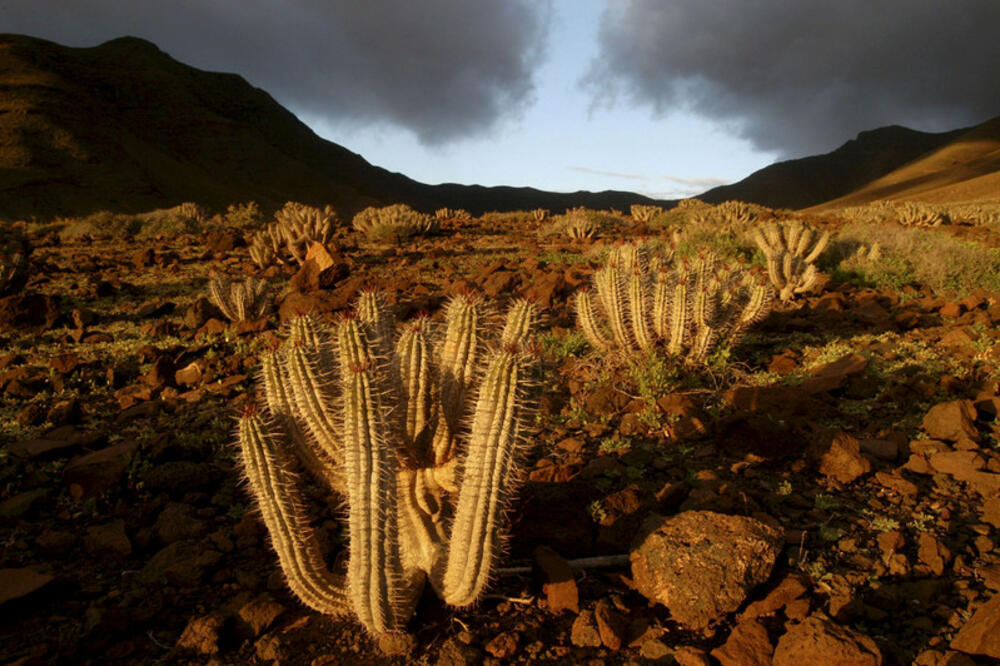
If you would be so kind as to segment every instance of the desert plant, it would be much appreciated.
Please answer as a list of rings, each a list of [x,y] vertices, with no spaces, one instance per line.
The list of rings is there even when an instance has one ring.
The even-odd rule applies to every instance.
[[[905,201],[897,206],[898,221],[905,226],[915,226],[934,227],[946,224],[950,221],[947,214],[926,203],[913,201]]]
[[[295,202],[289,202],[275,214],[275,220],[248,238],[251,261],[261,269],[276,263],[282,264],[289,263],[285,256],[289,256],[300,265],[305,262],[309,247],[315,243],[325,245],[329,242],[338,219],[336,211],[329,206],[322,209]]]
[[[629,357],[638,357],[660,347],[671,356],[683,357],[687,365],[703,364],[715,344],[735,344],[748,326],[763,318],[769,310],[773,294],[770,286],[742,267],[723,264],[707,251],[694,259],[683,258],[673,262],[669,252],[654,254],[646,244],[620,245],[612,250],[606,264],[594,274],[594,283],[603,317],[599,315],[590,291],[579,291],[576,296],[576,308],[579,327],[593,346],[601,351],[618,351]]]
[[[248,277],[243,282],[233,281],[223,277],[214,277],[209,280],[209,298],[229,320],[234,322],[255,320],[264,317],[270,304],[268,296],[266,281]]]
[[[530,211],[531,218],[536,222],[540,223],[549,217],[550,213],[549,209],[541,208],[537,208]]]
[[[222,225],[228,228],[237,229],[256,229],[262,224],[264,217],[257,202],[253,201],[245,203],[232,204],[228,206],[225,214],[222,218]]]
[[[262,383],[270,418],[251,408],[240,421],[239,438],[244,468],[290,588],[310,607],[333,616],[353,613],[371,633],[400,631],[409,618],[426,580],[449,605],[464,606],[473,603],[484,590],[503,538],[504,509],[519,475],[518,447],[532,415],[529,389],[534,357],[527,351],[538,316],[537,307],[522,301],[511,306],[497,348],[485,349],[484,303],[473,296],[456,297],[447,305],[445,334],[436,340],[426,317],[407,323],[393,341],[394,321],[389,309],[380,295],[368,292],[360,297],[354,316],[340,320],[328,334],[308,319],[298,320],[285,347],[263,359]],[[305,513],[292,451],[312,450],[314,455],[304,462],[332,488],[345,488],[349,541],[346,580],[328,571]]]
[[[830,240],[829,232],[824,232],[816,239],[816,232],[798,220],[786,224],[776,223],[754,228],[751,232],[751,237],[760,249],[764,253],[771,282],[777,288],[781,301],[790,301],[798,294],[807,292],[814,288],[819,279],[819,272],[814,262],[826,248]]]
[[[447,220],[451,219],[458,220],[468,220],[472,217],[470,213],[463,209],[453,209],[446,207],[435,210],[435,217],[439,220]]]
[[[6,296],[20,291],[26,283],[28,278],[28,257],[31,251],[31,247],[27,239],[18,227],[2,223],[0,227],[0,296]]]
[[[642,223],[646,223],[650,222],[659,214],[664,210],[660,206],[650,205],[643,205],[633,204],[630,209],[631,217],[636,221]]]
[[[405,204],[395,204],[390,206],[380,207],[369,207],[356,214],[352,221],[352,225],[355,230],[365,234],[368,238],[373,240],[382,239],[393,236],[397,238],[406,238],[414,235],[432,233],[436,232],[439,227],[439,220],[432,216],[417,211]]]
[[[329,205],[322,209],[295,202],[289,202],[274,215],[277,226],[285,243],[285,247],[298,264],[304,263],[308,248],[314,243],[327,244],[332,236],[333,228],[337,220],[337,214]]]

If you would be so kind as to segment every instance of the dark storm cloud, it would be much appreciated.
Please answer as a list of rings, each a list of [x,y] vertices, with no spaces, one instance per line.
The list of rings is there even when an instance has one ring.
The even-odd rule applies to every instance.
[[[658,114],[681,108],[725,122],[760,148],[793,156],[830,150],[860,131],[890,124],[940,131],[974,124],[1000,114],[1000,3],[996,0],[656,0],[609,1],[600,26],[600,54],[583,84],[593,90],[599,103],[623,102],[650,104]]]
[[[291,108],[335,122],[388,123],[409,128],[424,144],[442,143],[483,132],[530,101],[533,91],[532,76],[547,32],[550,2],[531,0],[419,0],[91,0],[0,0],[0,32],[24,33],[73,46],[89,46],[127,34],[148,39],[178,60],[204,69],[235,72]]]

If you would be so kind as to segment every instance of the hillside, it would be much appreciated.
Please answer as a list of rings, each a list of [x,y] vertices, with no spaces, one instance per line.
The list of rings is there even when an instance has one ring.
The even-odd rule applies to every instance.
[[[910,162],[953,141],[969,130],[961,129],[943,133],[926,133],[899,126],[889,126],[864,132],[830,153],[779,162],[759,170],[737,183],[714,188],[697,197],[707,202],[718,203],[728,200],[740,200],[777,208],[807,208],[850,193]]]
[[[492,188],[456,185],[430,186],[372,165],[361,156],[321,138],[266,93],[234,74],[207,72],[180,63],[147,41],[126,36],[91,48],[71,48],[27,36],[0,33],[0,218],[80,215],[103,209],[136,212],[191,201],[217,208],[238,201],[256,200],[266,206],[277,206],[288,200],[332,204],[346,214],[370,204],[404,201],[425,210],[447,205],[478,213],[485,210],[541,207],[560,209],[578,205],[627,208],[630,203],[652,203],[647,197],[625,192],[554,194],[529,188]]]
[[[957,138],[846,195],[825,203],[817,208],[830,208],[859,205],[878,200],[916,200],[939,203],[1000,199],[1000,116],[960,134]]]

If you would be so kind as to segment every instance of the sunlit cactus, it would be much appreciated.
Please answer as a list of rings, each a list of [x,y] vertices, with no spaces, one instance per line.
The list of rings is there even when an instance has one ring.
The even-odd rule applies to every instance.
[[[630,208],[630,212],[631,216],[636,222],[645,223],[651,222],[663,210],[660,206],[650,205],[645,205],[633,204]]]
[[[229,320],[234,322],[255,320],[264,317],[270,305],[266,282],[249,276],[243,282],[229,280],[223,277],[214,277],[209,280],[209,298]]]
[[[533,209],[530,213],[533,221],[540,223],[547,219],[550,215],[549,209],[541,208],[536,208],[538,209]]]
[[[261,384],[267,399],[264,413],[248,412],[240,423],[240,443],[245,469],[290,588],[306,605],[328,615],[353,614],[372,634],[402,631],[427,580],[448,604],[466,606],[480,598],[504,539],[504,509],[520,476],[518,451],[533,413],[530,392],[534,358],[528,349],[539,316],[536,305],[516,302],[509,311],[497,346],[487,346],[485,303],[473,296],[456,297],[447,305],[443,335],[435,335],[432,324],[425,316],[404,324],[397,337],[392,315],[383,295],[368,292],[359,299],[354,315],[327,329],[304,317],[294,321],[287,344],[263,360]],[[346,495],[349,549],[346,579],[331,574],[319,554],[314,533],[304,518],[301,484],[292,464],[307,449],[305,467],[327,486]]]
[[[435,216],[439,221],[452,220],[469,220],[472,216],[466,209],[454,209],[447,207],[446,207],[435,210]]]
[[[718,344],[734,344],[749,326],[768,314],[773,293],[769,286],[742,267],[728,265],[719,261],[709,252],[694,258],[673,259],[669,250],[656,253],[646,244],[620,245],[611,251],[607,263],[594,274],[597,303],[589,291],[578,292],[576,296],[577,325],[596,349],[638,357],[656,348],[682,359],[689,365],[702,364]]]
[[[352,225],[355,230],[366,235],[369,239],[376,240],[391,238],[401,239],[416,235],[434,233],[438,231],[440,223],[439,218],[419,212],[405,204],[395,204],[390,206],[380,207],[369,207],[356,214],[352,221]]]
[[[814,230],[798,221],[781,224],[776,223],[753,229],[750,236],[765,255],[770,279],[777,290],[782,301],[791,301],[796,295],[811,291],[818,283],[820,275],[814,263],[826,248],[830,238],[829,231],[817,236]]]
[[[275,214],[275,220],[254,235],[249,241],[251,260],[260,268],[264,268],[275,263],[287,263],[289,257],[299,264],[304,263],[310,246],[316,243],[325,245],[329,243],[338,220],[337,213],[329,205],[322,209],[295,202],[289,202]]]
[[[898,221],[905,226],[911,226],[934,227],[949,223],[950,219],[948,213],[938,209],[927,203],[915,201],[904,201],[896,206],[896,213]]]
[[[7,225],[0,226],[0,296],[10,295],[22,290],[28,279],[28,259],[31,249],[29,242],[19,228]]]

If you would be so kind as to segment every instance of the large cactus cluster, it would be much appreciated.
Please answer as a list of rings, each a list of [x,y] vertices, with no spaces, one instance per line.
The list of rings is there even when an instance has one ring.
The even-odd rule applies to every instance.
[[[26,237],[18,228],[0,223],[0,267],[0,297],[16,293],[22,289],[28,280],[28,257],[31,251],[31,247]]]
[[[896,211],[897,219],[903,226],[913,226],[934,227],[950,223],[950,218],[947,212],[924,202],[912,201],[905,201],[897,204]]]
[[[769,310],[773,294],[770,287],[744,268],[725,264],[709,253],[671,261],[670,253],[656,254],[647,244],[620,245],[612,250],[607,263],[593,275],[598,304],[587,290],[576,294],[576,308],[579,327],[593,346],[602,351],[619,351],[628,356],[640,356],[658,347],[692,365],[703,364],[715,345],[735,343],[748,326],[763,318]]]
[[[418,212],[406,204],[395,204],[390,206],[380,207],[369,207],[356,214],[352,221],[352,225],[355,230],[364,234],[371,239],[384,239],[389,237],[406,238],[415,235],[433,233],[439,229],[440,220],[433,216]]]
[[[788,223],[776,223],[756,228],[751,231],[751,237],[765,255],[770,279],[777,290],[782,301],[790,301],[798,294],[805,293],[813,289],[819,280],[819,272],[814,263],[826,248],[830,239],[829,231],[817,236],[815,231],[798,220]]]
[[[267,414],[251,410],[240,420],[239,435],[244,467],[290,588],[311,608],[330,615],[352,614],[375,635],[400,630],[408,620],[426,580],[447,603],[461,607],[473,603],[484,590],[503,537],[504,504],[519,475],[518,448],[532,414],[530,397],[533,357],[527,350],[539,315],[536,306],[520,301],[510,309],[498,345],[487,348],[485,303],[473,296],[456,297],[446,307],[443,335],[435,337],[430,320],[422,317],[406,324],[397,338],[391,311],[378,293],[362,294],[353,315],[326,330],[307,318],[296,319],[284,348],[262,359],[262,382]],[[349,548],[346,579],[329,572],[305,514],[295,458],[329,487],[346,494]]]
[[[248,277],[243,282],[233,281],[223,277],[214,277],[209,280],[209,299],[229,320],[234,322],[255,320],[263,317],[266,313],[270,304],[266,281]]]
[[[251,237],[249,251],[252,260],[260,269],[276,263],[283,264],[293,260],[299,264],[304,263],[309,247],[314,243],[327,244],[331,238],[338,218],[334,209],[328,206],[322,209],[295,202],[289,202],[275,214],[275,220]]]

